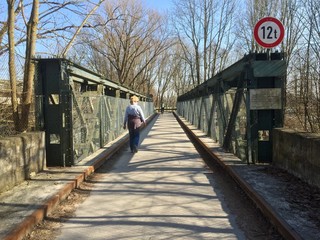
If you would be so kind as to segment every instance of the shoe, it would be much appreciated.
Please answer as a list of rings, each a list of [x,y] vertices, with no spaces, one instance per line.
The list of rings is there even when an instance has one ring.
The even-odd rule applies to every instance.
[[[134,145],[133,152],[135,153],[139,152],[138,151],[137,147],[135,146]]]

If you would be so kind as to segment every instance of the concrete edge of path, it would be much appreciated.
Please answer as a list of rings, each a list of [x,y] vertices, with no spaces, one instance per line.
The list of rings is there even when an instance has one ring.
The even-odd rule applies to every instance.
[[[94,154],[88,157],[88,159],[91,158],[89,162],[88,166],[83,166],[86,168],[80,173],[74,173],[76,174],[74,178],[70,180],[61,188],[56,192],[51,194],[47,200],[43,202],[38,204],[40,206],[29,215],[23,217],[21,222],[10,231],[4,238],[4,240],[18,240],[23,239],[26,235],[32,231],[35,226],[43,220],[51,212],[57,207],[59,203],[65,199],[68,195],[84,181],[93,173],[105,163],[107,159],[111,157],[118,151],[128,142],[129,138],[128,134],[124,135],[115,140],[110,146],[100,149],[98,154]],[[155,113],[147,119],[147,125],[159,114]]]

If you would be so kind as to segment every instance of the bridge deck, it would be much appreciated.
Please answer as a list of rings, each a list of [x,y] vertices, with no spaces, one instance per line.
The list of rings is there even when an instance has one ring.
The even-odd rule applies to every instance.
[[[172,114],[162,114],[158,119],[142,143],[139,152],[133,155],[128,148],[121,154],[117,163],[108,174],[101,173],[100,177],[95,180],[96,184],[89,198],[77,211],[75,217],[64,223],[61,236],[57,239],[81,239],[90,231],[91,239],[244,239],[242,232],[238,229],[234,221],[234,217],[223,208],[221,203],[222,199],[215,191],[216,187],[210,171],[204,165],[200,156]]]
[[[223,203],[224,198],[219,191],[220,185],[216,183],[210,170],[206,168],[200,156],[172,114],[165,113],[149,125],[142,133],[143,140],[139,152],[133,155],[127,148],[116,156],[117,161],[109,173],[107,169],[111,166],[106,165],[99,170],[94,180],[96,184],[89,198],[79,207],[75,217],[71,219],[64,225],[60,239],[87,239],[88,233],[92,239],[215,239],[244,239],[243,233],[237,226],[235,219]],[[101,160],[100,154],[105,159],[105,153],[113,148],[108,146],[107,150],[103,149],[89,158],[82,161],[82,165],[75,166],[70,168],[51,168],[9,191],[0,195],[0,239],[19,239],[33,226],[37,219],[41,219],[45,213],[64,197],[80,182],[87,173],[100,164]],[[306,239],[318,239],[319,230],[306,213],[306,208],[297,207],[292,204],[300,201],[295,198],[289,203],[287,194],[288,178],[283,178],[278,174],[273,175],[268,173],[265,166],[257,166],[242,164],[232,154],[223,153],[219,147],[192,126],[189,125],[193,132],[214,151],[218,153],[223,161],[246,182],[295,229]],[[290,185],[290,191],[293,192],[294,185]]]

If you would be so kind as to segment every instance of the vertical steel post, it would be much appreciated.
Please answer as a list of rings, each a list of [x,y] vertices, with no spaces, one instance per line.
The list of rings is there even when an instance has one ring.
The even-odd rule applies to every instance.
[[[250,103],[250,90],[249,92],[250,84],[249,70],[247,67],[246,72],[246,82],[245,86],[246,98],[245,104],[246,102],[246,120],[247,124],[246,128],[247,140],[247,162],[248,164],[252,163],[252,149],[251,130],[251,122]]]

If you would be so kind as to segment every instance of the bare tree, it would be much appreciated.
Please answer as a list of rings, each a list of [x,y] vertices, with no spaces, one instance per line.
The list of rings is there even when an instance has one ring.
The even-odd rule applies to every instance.
[[[16,124],[16,129],[19,131],[24,131],[28,129],[29,117],[30,110],[32,102],[33,90],[33,84],[35,69],[34,63],[32,59],[35,55],[36,50],[37,30],[39,15],[39,0],[33,0],[31,14],[27,26],[26,52],[25,53],[24,76],[23,85],[22,100],[22,104],[21,119]]]
[[[65,39],[66,33],[70,33],[72,29],[76,29],[78,27],[66,16],[68,11],[70,16],[85,14],[85,10],[81,11],[80,9],[83,8],[78,1],[70,0],[65,0],[63,1],[45,1],[40,3],[42,11],[38,13],[38,23],[37,40],[44,40],[44,42],[48,42],[51,44],[59,42],[63,39]],[[16,34],[15,35],[15,46],[22,46],[25,48],[26,41],[28,36],[27,31],[27,27],[31,12],[32,11],[33,1],[26,2],[23,0],[14,0],[15,10],[15,14],[16,18],[15,27]],[[7,32],[8,23],[5,21],[0,23],[0,56],[8,51],[8,42],[3,38],[5,33]],[[50,39],[55,39],[54,41],[50,41]],[[28,12],[30,8],[30,15]],[[36,42],[39,44],[39,41]]]
[[[251,51],[260,51],[264,49],[254,41],[253,33],[254,27],[258,20],[264,17],[268,16],[279,17],[280,11],[281,1],[265,0],[246,0],[245,9],[239,16],[237,34],[237,38],[242,40],[238,42],[242,49],[242,54],[247,53]]]
[[[286,54],[288,62],[290,61],[293,52],[301,36],[302,31],[302,25],[300,20],[301,12],[299,10],[302,6],[301,0],[289,0],[291,1],[283,0],[278,1],[268,0],[246,0],[246,6],[245,11],[240,14],[239,17],[237,33],[237,38],[241,40],[237,42],[240,44],[243,51],[241,54],[256,51],[260,51],[265,50],[254,41],[253,33],[254,27],[258,20],[264,17],[268,16],[272,16],[280,19],[284,25],[285,29],[286,37],[280,46],[281,50],[287,53]]]
[[[195,85],[198,85],[215,74],[224,67],[227,60],[228,53],[232,46],[233,42],[230,37],[232,33],[232,29],[235,9],[235,0],[229,0],[218,1],[208,0],[202,1],[186,0],[174,1],[174,12],[172,21],[181,45],[184,51],[184,58],[189,65],[190,73]]]
[[[106,4],[104,10],[94,23],[94,25],[101,25],[95,29],[94,36],[99,36],[89,40],[90,44],[94,51],[99,52],[103,57],[107,59],[112,69],[108,74],[108,78],[118,82],[122,84],[137,90],[141,87],[141,81],[148,81],[143,76],[147,76],[146,71],[158,55],[167,48],[167,41],[168,35],[162,25],[164,20],[157,12],[144,9],[139,1],[132,0],[128,1],[122,0],[120,1],[111,1]],[[117,19],[106,25],[102,25],[103,19]],[[97,69],[100,73],[105,70]],[[106,68],[106,66],[101,66],[98,68]]]
[[[214,8],[218,9],[217,15],[220,17],[214,18],[214,22],[210,21],[210,17],[208,17],[209,20],[205,26],[204,30],[206,39],[208,34],[210,39],[208,47],[203,50],[209,53],[208,58],[205,54],[203,58],[209,60],[209,67],[210,71],[205,76],[206,79],[214,76],[218,72],[224,69],[226,65],[232,63],[227,59],[230,55],[230,51],[233,47],[235,40],[233,35],[235,22],[235,16],[236,8],[235,1],[231,0],[226,0],[222,1],[218,1],[216,6]],[[211,7],[208,8],[209,14],[212,12]],[[210,1],[209,4],[210,7]]]
[[[281,2],[281,8],[280,19],[284,25],[285,29],[286,37],[282,43],[281,47],[286,54],[286,59],[288,63],[291,61],[292,55],[298,43],[298,42],[302,35],[302,27],[303,29],[301,18],[301,11],[302,5],[301,1],[297,0],[286,1],[284,0],[282,1]]]
[[[16,73],[15,54],[15,37],[14,33],[15,29],[15,24],[16,14],[14,10],[15,2],[15,0],[7,0],[8,8],[8,14],[7,27],[8,35],[9,57],[9,72],[10,78],[11,92],[12,90],[11,96],[13,119],[16,126],[18,126],[19,122],[18,102],[17,97],[17,77]]]
[[[172,55],[167,51],[162,54],[158,59],[158,64],[156,73],[157,83],[157,99],[156,104],[160,107],[165,104],[165,98],[164,100],[165,95],[169,90],[172,85],[172,79],[176,65],[173,60],[176,60],[173,55]]]
[[[297,0],[293,0],[291,1],[281,1],[281,16],[280,18],[283,23],[285,27],[286,39],[281,43],[281,48],[285,53],[285,57],[287,64],[287,73],[290,75],[292,67],[292,57],[295,50],[298,44],[299,39],[301,39],[302,25],[300,18],[301,14],[298,9],[301,9],[301,3]],[[285,110],[287,107],[287,103],[288,81],[289,77],[284,78],[284,104]],[[287,117],[285,113],[284,118]]]
[[[65,31],[68,29],[77,29],[70,41],[70,45],[81,29],[84,25],[85,21],[93,12],[95,7],[87,16],[79,28],[69,22],[62,22],[54,21],[58,13],[64,15],[68,10],[74,13],[77,11],[74,4],[78,4],[78,1],[48,2],[43,2],[42,10],[39,14],[40,4],[40,0],[35,0],[26,3],[22,0],[7,0],[8,18],[6,22],[2,23],[0,30],[0,55],[9,51],[9,69],[11,88],[11,99],[14,124],[17,132],[27,131],[29,124],[30,112],[33,100],[33,84],[35,72],[35,66],[33,60],[36,53],[36,46],[37,40],[48,38],[50,34],[58,37],[57,33]],[[16,45],[20,45],[25,50],[22,61],[24,66],[19,67],[23,69],[23,87],[20,99],[17,87],[17,71],[16,58],[21,57],[16,55]],[[7,41],[4,37],[5,30],[8,34]],[[39,19],[43,20],[39,25]]]
[[[319,107],[320,91],[319,87],[320,83],[320,63],[319,65],[320,57],[319,53],[320,47],[319,43],[320,39],[319,23],[318,21],[320,14],[320,5],[319,1],[311,0],[305,0],[300,9],[301,12],[299,20],[302,26],[301,30],[302,34],[299,40],[299,47],[294,53],[294,57],[292,57],[291,70],[295,77],[290,81],[289,86],[292,87],[288,89],[288,108],[290,111],[290,125],[307,131],[316,132],[320,131],[320,114]],[[291,121],[294,117],[297,121]],[[297,123],[294,125],[291,123]]]
[[[171,63],[172,61],[174,67],[171,78],[173,89],[173,90],[176,94],[176,96],[178,96],[190,90],[194,87],[193,82],[191,77],[190,79],[189,65],[184,57],[185,56],[181,45],[179,44],[175,44],[171,49]]]
[[[62,57],[65,58],[67,53],[71,47],[76,38],[79,34],[82,29],[88,20],[94,13],[105,0],[99,0],[99,1],[86,16],[79,27],[77,29],[73,35],[73,36],[65,48],[62,53]]]
[[[8,50],[8,44],[4,44],[3,37],[7,34],[8,30],[9,22],[13,19],[9,19],[9,14],[8,15],[8,20],[3,22],[0,22],[0,56],[6,51],[4,50]],[[21,0],[20,0],[18,5],[15,7],[15,2],[17,1],[9,1],[7,0],[8,8],[8,9],[10,8],[11,9],[7,11],[12,13],[9,13],[11,14],[10,18],[12,18],[13,17],[12,14],[14,14],[14,20],[15,19],[17,18],[15,17],[21,10],[21,5],[22,7]],[[15,9],[15,10],[13,12],[14,7]]]

